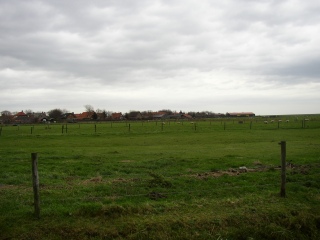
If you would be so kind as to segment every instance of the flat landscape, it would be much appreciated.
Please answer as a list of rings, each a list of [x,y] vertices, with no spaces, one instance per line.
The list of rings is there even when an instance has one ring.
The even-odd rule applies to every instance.
[[[292,116],[284,118],[266,119],[257,117],[250,119],[209,119],[190,122],[185,120],[79,123],[68,124],[1,125],[0,135],[0,239],[220,239],[320,239],[320,116],[314,115],[305,122],[306,116]],[[33,195],[31,153],[37,153],[40,189],[40,218],[35,217]],[[286,141],[286,198],[280,197],[281,173],[281,154],[280,141]]]

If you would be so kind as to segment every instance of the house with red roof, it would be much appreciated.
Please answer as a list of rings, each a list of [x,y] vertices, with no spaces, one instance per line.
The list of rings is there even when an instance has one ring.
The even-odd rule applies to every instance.
[[[119,120],[123,120],[124,118],[124,117],[121,112],[117,113],[112,113],[111,115],[111,119],[113,120],[117,120],[115,121]]]
[[[17,123],[33,123],[35,120],[33,116],[34,115],[24,113],[23,111],[16,113],[13,118],[14,122]]]
[[[93,111],[91,112],[84,112],[80,114],[74,114],[76,118],[76,120],[81,121],[85,121],[94,120],[95,118],[95,116],[97,116],[95,112]]]

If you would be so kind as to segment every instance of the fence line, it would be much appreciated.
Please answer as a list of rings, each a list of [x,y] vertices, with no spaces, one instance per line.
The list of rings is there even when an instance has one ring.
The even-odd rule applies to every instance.
[[[90,179],[98,177],[103,177],[115,179],[132,180],[141,181],[152,178],[148,173],[154,173],[163,177],[167,179],[175,179],[184,177],[188,178],[193,177],[193,178],[202,177],[208,176],[214,178],[213,174],[221,174],[221,176],[227,175],[233,173],[239,173],[240,175],[244,173],[252,173],[272,171],[281,171],[281,163],[280,160],[278,165],[266,165],[259,167],[247,168],[247,172],[243,172],[238,168],[231,168],[231,167],[226,170],[205,170],[193,171],[181,173],[170,175],[166,172],[152,170],[139,173],[132,173],[124,174],[126,173],[116,174],[118,173],[110,174],[99,174],[95,176],[91,176],[71,175],[60,177],[65,178],[72,177],[78,179],[90,180]],[[301,167],[306,166],[302,164],[293,164],[293,168],[288,168],[288,174],[291,174],[291,172],[297,170]],[[310,167],[320,167],[320,163],[308,163],[307,166]],[[43,176],[46,178],[51,178],[47,176]],[[90,177],[85,179],[84,177]],[[129,170],[132,168],[128,168]]]
[[[48,190],[52,190],[56,189],[63,190],[71,190],[75,189],[80,190],[86,189],[105,183],[105,185],[110,184],[110,182],[101,182],[97,183],[93,183],[90,185],[85,185],[88,187],[84,188],[77,188],[80,186],[84,186],[82,185],[70,185],[66,184],[62,185],[63,184],[51,185],[46,185],[45,187],[40,185],[39,189],[43,191]],[[254,188],[258,187],[261,188],[271,186],[279,186],[279,183],[267,184],[262,184],[246,185],[248,186],[243,185],[239,186],[239,185],[236,186],[227,184],[223,185],[223,189],[221,183],[219,184],[213,184],[215,185],[210,184],[214,190],[214,187],[218,187],[222,190],[229,189],[237,189]],[[32,187],[23,185],[24,186],[18,185],[5,185],[3,186],[14,187],[20,190],[25,190],[29,192],[32,192]],[[170,191],[165,193],[182,193],[186,192],[190,193],[195,192],[211,192],[212,190],[186,190],[182,191]],[[290,181],[286,183],[290,185],[295,184],[299,184],[302,186],[307,182],[305,181]],[[137,188],[146,187],[146,185],[139,185],[141,186],[133,185],[129,185],[131,186],[125,185],[129,188]],[[145,195],[143,194],[135,194],[131,195],[118,195],[122,197],[125,196],[136,196]],[[319,176],[320,178],[320,174],[316,174],[313,176]],[[127,182],[122,182],[123,184],[127,184]],[[152,190],[152,187],[148,188],[148,189]],[[148,183],[147,179],[145,182]],[[185,184],[184,186],[188,185],[189,184]]]
[[[71,201],[84,200],[106,200],[123,198],[127,198],[140,197],[144,196],[148,197],[148,195],[154,191],[153,189],[149,189],[149,190],[142,193],[132,194],[119,194],[111,193],[107,195],[109,196],[98,196],[90,195],[83,197],[64,197],[63,199],[59,200],[52,200],[47,197],[42,197],[41,203],[51,203]],[[272,189],[276,191],[279,185],[280,184],[277,183],[273,184],[254,185],[246,186],[230,186],[221,188],[217,190],[213,189],[207,190],[195,190],[173,191],[158,191],[155,193],[167,196],[172,194],[177,195],[193,194],[206,193],[213,193],[222,191],[226,191],[234,189],[246,189],[274,187]],[[295,184],[301,184],[302,187],[305,182],[288,182],[288,186]]]
[[[203,132],[207,132],[221,130],[235,131],[250,130],[300,129],[315,129],[320,128],[320,122],[318,119],[305,121],[306,120],[299,121],[294,120],[290,122],[283,121],[281,122],[269,122],[265,124],[263,119],[247,121],[238,119],[206,120],[193,119],[192,121],[184,121],[178,122],[186,124],[179,124],[175,121],[163,120],[159,125],[157,121],[135,121],[119,122],[117,125],[116,122],[98,122],[75,124],[56,123],[49,126],[46,124],[25,124],[14,126],[5,125],[1,126],[0,135],[1,136],[15,135],[21,135],[45,135],[60,134],[64,135],[87,134],[115,134],[122,133],[126,134],[141,133],[147,133],[151,131],[153,133],[162,133],[174,131]],[[94,127],[80,128],[80,125],[90,125]],[[12,129],[16,129],[19,131],[12,131]]]

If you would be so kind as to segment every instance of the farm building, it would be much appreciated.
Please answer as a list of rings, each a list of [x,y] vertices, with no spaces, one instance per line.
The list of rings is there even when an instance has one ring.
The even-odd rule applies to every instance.
[[[162,111],[154,112],[152,114],[152,119],[157,120],[170,118],[168,117],[173,113],[170,111],[164,111],[166,110]]]
[[[111,118],[113,120],[123,120],[124,118],[124,117],[121,112],[117,113],[112,113]]]
[[[191,115],[187,114],[182,114],[181,117],[183,119],[192,119],[193,117]]]
[[[127,115],[127,119],[130,120],[141,120],[142,118],[142,116],[141,112],[137,111],[133,111],[131,112]]]
[[[96,114],[93,110],[92,112],[84,112],[80,114],[75,114],[76,118],[76,120],[81,121],[86,121],[94,119],[94,118]]]
[[[13,118],[15,123],[33,123],[34,121],[34,117],[25,113],[22,111],[17,113],[16,113]]]
[[[256,115],[252,112],[230,112],[232,113],[227,112],[226,115],[226,117],[253,117]]]
[[[65,113],[61,115],[61,119],[65,120],[65,121],[70,123],[75,122],[76,122],[77,117],[76,116],[73,112],[71,113]]]

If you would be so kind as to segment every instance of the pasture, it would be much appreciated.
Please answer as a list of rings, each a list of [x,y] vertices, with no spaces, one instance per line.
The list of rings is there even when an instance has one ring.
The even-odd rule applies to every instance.
[[[320,239],[320,116],[315,116],[307,121],[302,117],[283,118],[280,123],[278,118],[273,122],[264,123],[265,119],[220,119],[196,121],[153,121],[53,124],[2,126],[0,140],[0,239]],[[38,153],[38,164],[40,183],[40,200],[41,216],[38,220],[34,215],[33,196],[31,172],[31,155],[34,151]],[[280,198],[280,141],[287,141],[287,148],[287,197]]]

